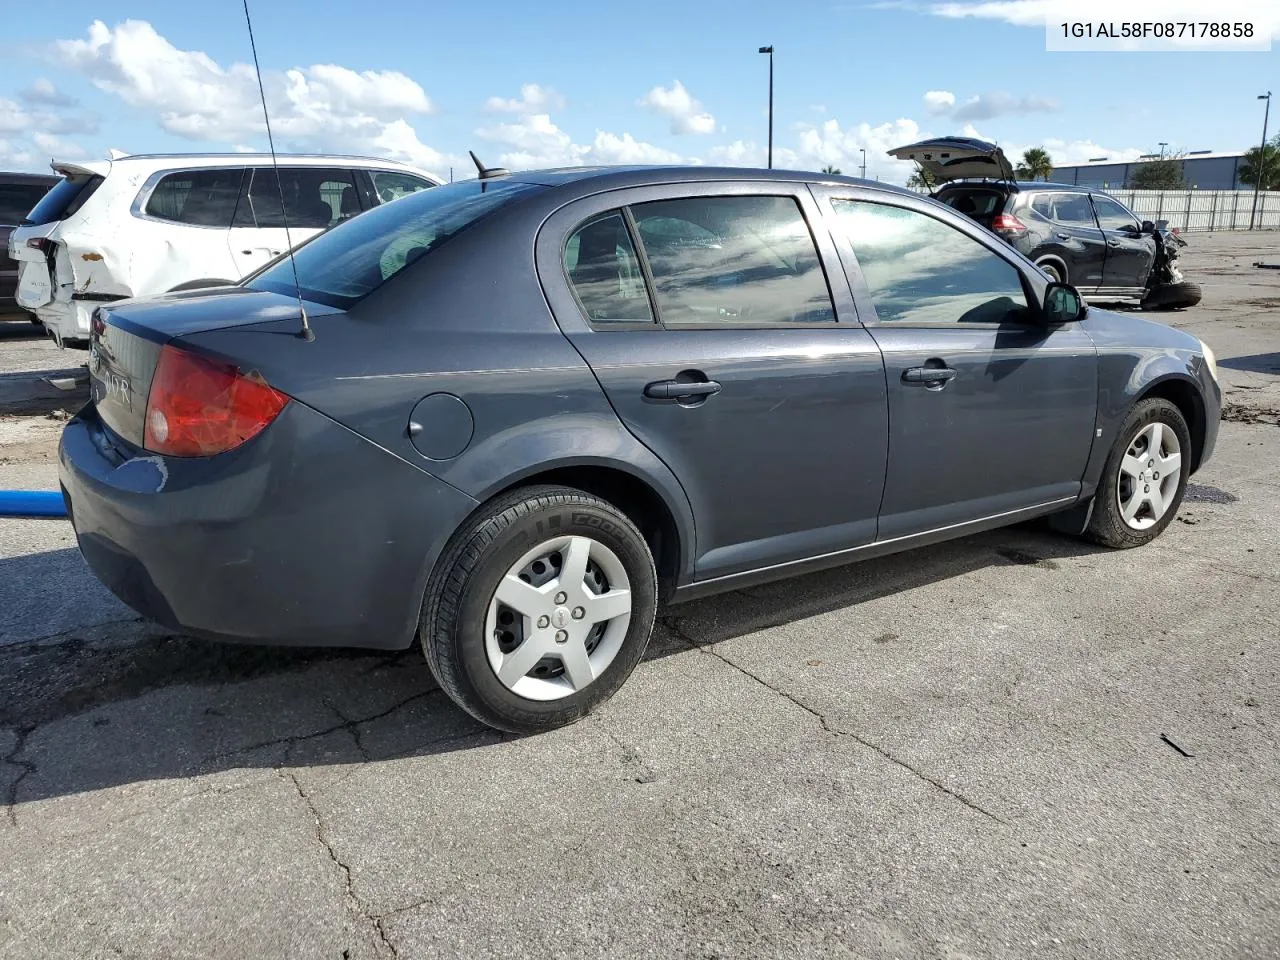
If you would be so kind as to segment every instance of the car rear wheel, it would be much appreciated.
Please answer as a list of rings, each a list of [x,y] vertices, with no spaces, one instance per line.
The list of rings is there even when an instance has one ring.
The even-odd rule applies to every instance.
[[[1061,264],[1056,261],[1051,260],[1037,261],[1037,266],[1049,276],[1053,282],[1063,283],[1067,282],[1067,274],[1065,269]]]
[[[419,633],[428,664],[441,688],[463,709],[489,726],[515,733],[536,733],[574,722],[614,694],[636,666],[649,641],[656,611],[657,593],[655,564],[645,539],[628,518],[607,502],[573,488],[542,486],[521,490],[500,498],[470,520],[451,540],[426,591]]]
[[[1181,502],[1190,470],[1191,440],[1186,421],[1176,406],[1161,398],[1149,398],[1139,402],[1126,420],[1113,446],[1103,471],[1086,535],[1096,543],[1115,548],[1139,547],[1153,540],[1173,521]]]

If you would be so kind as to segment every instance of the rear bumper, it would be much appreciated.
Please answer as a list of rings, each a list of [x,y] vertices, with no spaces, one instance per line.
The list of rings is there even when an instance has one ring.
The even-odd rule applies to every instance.
[[[306,406],[293,401],[265,432],[232,453],[205,459],[167,458],[122,450],[120,442],[103,427],[92,404],[66,425],[59,448],[61,482],[82,554],[95,574],[126,603],[139,612],[176,629],[213,639],[270,644],[401,649],[412,643],[427,575],[449,536],[476,502],[416,467],[398,459]]]
[[[102,306],[102,302],[84,301],[60,301],[54,300],[40,307],[26,308],[39,319],[51,336],[60,343],[76,344],[87,347],[90,336],[90,325],[93,312],[96,308]]]

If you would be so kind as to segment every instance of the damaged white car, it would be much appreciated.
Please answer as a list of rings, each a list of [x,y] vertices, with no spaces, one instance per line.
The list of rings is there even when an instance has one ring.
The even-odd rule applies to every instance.
[[[394,161],[353,157],[278,155],[279,179],[268,155],[121,155],[105,161],[52,164],[62,178],[9,237],[9,256],[18,263],[17,304],[34,313],[59,345],[87,348],[92,312],[103,303],[179,289],[235,283],[294,246],[363,210],[442,182],[431,174]]]

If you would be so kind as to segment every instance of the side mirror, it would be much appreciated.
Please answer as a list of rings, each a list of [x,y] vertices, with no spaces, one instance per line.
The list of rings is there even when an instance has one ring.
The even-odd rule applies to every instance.
[[[1041,319],[1048,326],[1058,326],[1084,318],[1087,309],[1081,296],[1073,286],[1064,283],[1052,282],[1045,289]]]
[[[1143,220],[1141,227],[1141,232],[1145,234],[1154,233],[1156,228],[1154,222],[1149,220]]]

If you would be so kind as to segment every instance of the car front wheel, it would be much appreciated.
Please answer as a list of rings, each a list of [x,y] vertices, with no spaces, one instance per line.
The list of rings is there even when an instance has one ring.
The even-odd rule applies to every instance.
[[[426,591],[419,633],[428,664],[443,690],[461,707],[485,724],[512,733],[536,733],[574,722],[614,694],[637,664],[649,641],[656,611],[657,587],[653,558],[644,538],[629,519],[606,501],[572,488],[544,486],[529,488],[501,497],[471,519],[451,540]]]
[[[1173,519],[1181,503],[1190,469],[1191,441],[1186,421],[1177,407],[1165,399],[1148,398],[1135,405],[1119,433],[1104,467],[1086,535],[1096,543],[1115,548],[1127,548],[1143,545],[1155,539]]]

